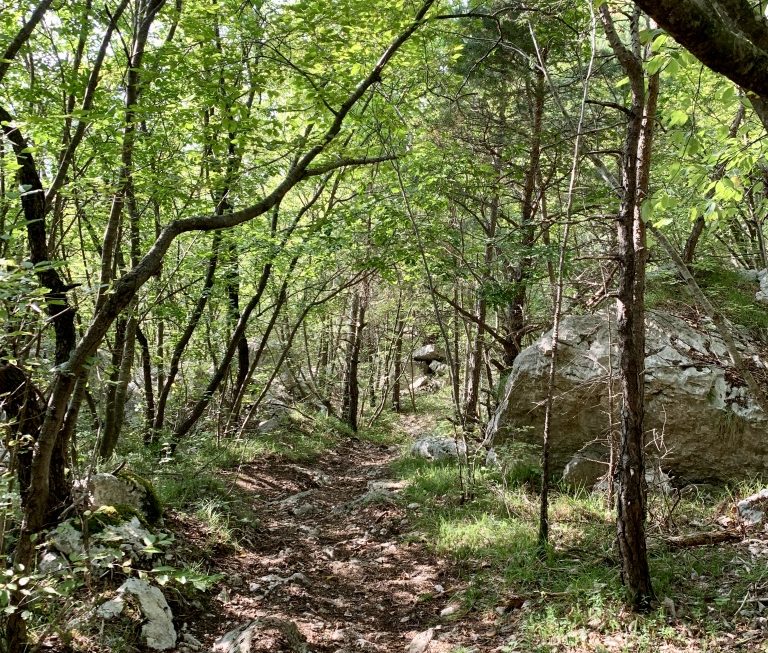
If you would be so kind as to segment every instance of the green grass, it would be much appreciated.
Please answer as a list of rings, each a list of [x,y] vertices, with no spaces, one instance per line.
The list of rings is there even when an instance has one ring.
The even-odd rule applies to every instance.
[[[755,301],[755,294],[759,288],[757,282],[745,280],[737,271],[723,266],[721,262],[704,258],[697,263],[694,269],[694,275],[698,284],[711,303],[719,308],[730,321],[764,337],[768,326],[768,314],[762,305]],[[646,295],[646,307],[686,314],[696,303],[686,286],[673,271],[655,271],[653,282],[648,284]]]
[[[519,476],[509,464],[506,471],[482,469],[477,472],[472,500],[464,502],[456,464],[433,464],[406,456],[394,464],[394,472],[409,481],[402,501],[420,503],[420,510],[411,512],[414,530],[405,537],[425,541],[433,550],[454,560],[463,580],[461,619],[475,619],[467,612],[479,612],[509,628],[506,651],[657,651],[666,645],[669,651],[695,651],[720,650],[718,639],[747,626],[748,618],[736,614],[744,598],[757,587],[768,587],[768,563],[745,564],[743,550],[727,546],[693,548],[670,552],[651,537],[650,566],[659,603],[650,614],[637,616],[626,609],[615,547],[614,517],[602,496],[584,492],[570,493],[557,488],[552,492],[550,509],[551,545],[543,556],[538,554],[536,544],[539,503],[529,479]],[[687,495],[665,522],[664,528],[712,527],[712,519],[739,498],[760,487],[755,481],[731,490]],[[511,595],[526,600],[525,607],[497,616],[493,609],[506,603]],[[677,619],[670,623],[663,601],[666,597],[674,602]],[[649,532],[658,534],[663,524],[649,524]]]

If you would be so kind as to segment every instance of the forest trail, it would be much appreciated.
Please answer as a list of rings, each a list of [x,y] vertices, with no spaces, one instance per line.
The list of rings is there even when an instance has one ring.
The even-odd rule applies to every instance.
[[[207,560],[215,572],[226,574],[221,591],[199,615],[190,615],[189,632],[209,649],[214,641],[229,631],[256,618],[275,618],[294,623],[307,641],[309,651],[320,652],[374,651],[379,652],[406,651],[415,637],[433,627],[433,637],[427,650],[431,653],[448,652],[461,645],[490,650],[491,625],[474,620],[472,633],[466,632],[458,621],[441,625],[439,615],[462,585],[451,563],[432,554],[412,531],[408,513],[418,509],[415,504],[407,507],[395,497],[402,487],[388,466],[399,456],[401,448],[348,438],[310,463],[294,463],[272,456],[242,465],[226,474],[236,491],[248,495],[260,520],[258,535],[241,552],[225,552]],[[294,651],[277,630],[265,630],[252,651]],[[194,542],[194,535],[186,525],[176,523],[185,531],[185,540]]]

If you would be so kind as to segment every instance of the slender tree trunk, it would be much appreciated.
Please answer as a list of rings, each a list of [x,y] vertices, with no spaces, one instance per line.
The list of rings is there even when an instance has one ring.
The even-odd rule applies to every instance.
[[[235,329],[240,318],[239,292],[240,278],[237,245],[233,238],[228,240],[228,259],[227,272],[224,276],[224,283],[227,291],[230,324],[232,329]],[[249,355],[247,338],[244,333],[237,343],[236,366],[236,376],[231,390],[231,394],[233,398],[239,394],[244,384],[249,368]]]
[[[401,378],[403,374],[402,363],[402,352],[404,325],[403,317],[399,315],[395,325],[395,338],[393,358],[394,358],[392,390],[392,409],[397,413],[401,412],[402,408],[401,403]]]
[[[353,293],[350,309],[347,336],[343,383],[341,417],[355,433],[358,428],[359,390],[359,382],[358,373],[364,315],[365,317],[365,303],[361,296],[361,291],[358,287]]]
[[[454,286],[453,309],[453,320],[452,339],[451,343],[452,353],[449,358],[451,369],[450,379],[452,384],[452,396],[456,398],[456,412],[463,427],[466,427],[466,416],[463,411],[463,406],[459,403],[460,393],[461,366],[460,361],[461,325],[462,323],[459,312],[460,300],[458,286]],[[455,265],[458,269],[458,260]]]
[[[617,239],[620,272],[617,295],[617,336],[619,377],[623,401],[621,413],[621,435],[618,470],[617,536],[623,579],[630,603],[635,610],[647,612],[654,597],[648,563],[645,533],[646,497],[644,458],[644,366],[645,362],[644,279],[646,257],[644,224],[640,215],[640,204],[646,191],[648,175],[643,162],[650,154],[653,121],[655,113],[655,91],[649,91],[649,114],[646,116],[645,83],[637,36],[639,11],[635,12],[631,24],[632,51],[624,46],[615,30],[608,6],[601,5],[600,14],[609,43],[629,78],[632,98],[622,158],[621,179],[623,190],[617,221]]]
[[[151,355],[148,339],[140,327],[136,330],[136,337],[141,349],[141,355],[143,379],[145,399],[145,420],[144,445],[151,444],[155,413],[154,383],[153,385]]]
[[[479,422],[478,404],[485,346],[485,324],[487,316],[487,302],[483,293],[483,288],[479,287],[477,291],[476,310],[476,329],[474,341],[467,364],[467,375],[469,379],[469,384],[464,409],[464,414],[467,425],[475,424]],[[482,278],[486,281],[491,278],[491,270],[497,245],[495,241],[499,212],[499,187],[500,179],[497,179],[489,210],[488,224],[484,226],[486,241],[484,256],[484,266]],[[498,162],[494,167],[499,171]]]
[[[555,276],[553,307],[553,321],[550,364],[548,373],[542,453],[542,480],[540,502],[538,545],[542,554],[549,541],[549,506],[551,425],[554,400],[557,359],[564,288],[564,270],[570,232],[575,189],[579,173],[581,157],[582,130],[584,122],[585,109],[596,49],[595,45],[596,31],[592,13],[591,54],[584,84],[580,112],[576,132],[565,211],[565,223],[560,244],[557,269]],[[543,112],[543,84],[546,74],[546,60],[538,45],[533,31],[531,31],[540,67],[537,77],[537,112]],[[542,115],[533,120],[540,127]]]
[[[213,287],[218,260],[219,251],[221,240],[221,232],[215,232],[213,237],[211,253],[208,260],[206,275],[201,292],[184,331],[175,346],[164,382],[160,390],[154,422],[152,440],[156,439],[164,427],[166,407],[170,392],[180,368],[181,358],[197,327],[207,304]]]
[[[105,426],[99,446],[99,456],[101,460],[107,460],[112,457],[121,432],[125,416],[125,408],[134,357],[137,325],[136,318],[132,316],[125,320],[119,321],[116,330],[121,336],[116,342],[115,347],[119,355],[112,358],[114,367],[111,376],[110,395],[106,409]]]

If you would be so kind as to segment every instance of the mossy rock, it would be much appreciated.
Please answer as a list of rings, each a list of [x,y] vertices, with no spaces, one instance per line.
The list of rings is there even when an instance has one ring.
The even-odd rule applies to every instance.
[[[162,504],[156,491],[153,484],[149,480],[130,471],[123,469],[117,475],[118,478],[125,480],[144,490],[141,507],[147,522],[152,525],[156,524],[161,520],[163,512]]]
[[[141,512],[132,506],[125,504],[120,504],[113,506],[102,506],[85,517],[89,533],[98,533],[110,526],[116,526],[125,522],[129,521],[135,516],[142,525],[147,525],[147,520]]]

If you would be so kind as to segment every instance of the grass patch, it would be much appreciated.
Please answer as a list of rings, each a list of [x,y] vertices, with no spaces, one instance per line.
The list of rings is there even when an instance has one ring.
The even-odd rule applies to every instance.
[[[269,456],[297,463],[310,463],[346,437],[343,426],[331,418],[319,418],[313,421],[313,429],[311,433],[295,425],[289,425],[284,429],[264,434],[251,434],[241,439],[218,439],[209,433],[199,432],[181,442],[173,457],[158,463],[162,455],[158,448],[145,448],[137,436],[124,438],[120,452],[133,470],[152,481],[162,504],[194,519],[205,531],[205,548],[212,550],[218,547],[241,549],[257,536],[259,523],[247,497],[222,476],[222,470],[230,470],[242,464]]]
[[[554,488],[550,507],[551,545],[542,557],[536,549],[539,499],[530,482],[512,466],[500,470],[478,469],[472,499],[463,502],[458,465],[449,463],[435,464],[406,456],[394,464],[394,471],[409,482],[402,501],[421,505],[411,516],[415,531],[406,536],[426,541],[431,549],[453,560],[463,581],[462,599],[465,611],[476,611],[495,621],[498,631],[508,633],[501,651],[699,651],[721,650],[732,633],[753,629],[756,614],[743,613],[744,599],[768,588],[768,559],[751,560],[742,547],[724,546],[668,551],[651,537],[650,565],[658,602],[651,614],[637,616],[626,609],[616,549],[614,517],[601,495]],[[735,497],[745,496],[759,487],[755,482],[730,490],[688,493],[663,523],[649,524],[649,531],[658,534],[663,528],[678,531],[712,528],[714,518],[727,513]],[[514,607],[504,611],[512,597],[516,597]]]
[[[761,304],[755,301],[755,294],[759,288],[758,283],[744,278],[737,270],[723,266],[721,262],[703,258],[696,263],[693,270],[697,283],[711,302],[721,310],[730,321],[747,329],[758,337],[764,337],[768,328],[768,313]],[[653,283],[649,283],[646,294],[646,306],[678,314],[685,315],[697,305],[685,283],[672,270],[656,269],[651,272]]]

